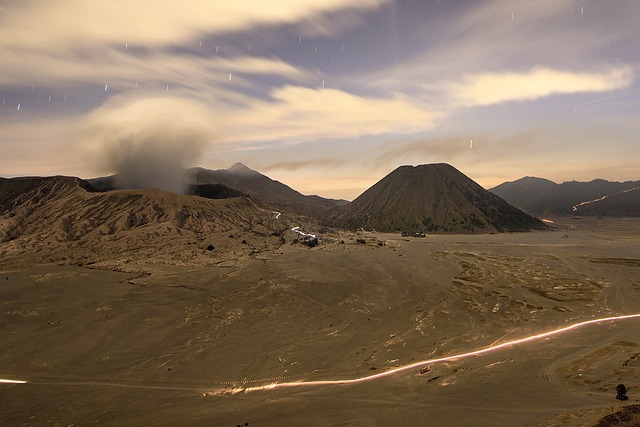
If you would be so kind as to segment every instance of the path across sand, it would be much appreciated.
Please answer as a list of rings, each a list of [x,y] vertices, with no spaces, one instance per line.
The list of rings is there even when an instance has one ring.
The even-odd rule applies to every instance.
[[[204,387],[192,387],[155,384],[147,382],[143,384],[130,384],[105,381],[79,380],[72,381],[51,379],[31,381],[10,379],[0,379],[0,383],[15,384],[24,384],[28,383],[41,384],[64,384],[121,387],[147,389],[186,390],[208,391],[212,394],[232,394],[243,392],[265,391],[288,387],[311,387],[354,384],[369,381],[403,372],[409,370],[431,364],[458,360],[472,356],[476,356],[513,346],[546,338],[595,324],[640,318],[640,313],[636,314],[624,315],[595,319],[577,323],[558,329],[490,346],[479,350],[438,358],[420,361],[376,374],[344,380],[323,380],[273,383],[261,386],[247,387],[238,386],[216,390],[209,390]],[[260,381],[251,381],[243,380],[236,383],[241,384]]]

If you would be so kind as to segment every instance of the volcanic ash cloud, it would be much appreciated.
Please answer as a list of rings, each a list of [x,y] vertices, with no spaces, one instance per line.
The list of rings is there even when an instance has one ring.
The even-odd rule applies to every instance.
[[[92,162],[100,173],[117,173],[116,185],[121,188],[160,188],[174,192],[183,193],[187,185],[186,168],[193,165],[213,136],[212,111],[195,101],[179,98],[147,98],[149,99],[110,103],[91,113],[87,118],[81,137],[89,150]]]

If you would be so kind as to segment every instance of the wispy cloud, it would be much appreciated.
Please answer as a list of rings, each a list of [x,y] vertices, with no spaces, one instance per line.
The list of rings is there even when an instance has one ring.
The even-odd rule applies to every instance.
[[[458,2],[456,11],[449,13],[435,11],[437,18],[402,37],[424,40],[424,44],[413,43],[403,47],[404,57],[400,66],[396,63],[373,69],[363,78],[358,79],[373,88],[395,92],[418,93],[437,102],[447,104],[449,92],[441,91],[443,84],[460,83],[475,76],[500,77],[510,73],[514,76],[531,77],[562,78],[564,73],[576,74],[574,77],[632,78],[639,59],[638,55],[631,55],[625,45],[640,37],[640,28],[636,23],[640,8],[640,2],[624,1],[616,3],[616,7],[598,1],[538,1],[516,2],[508,0],[493,0],[478,2]],[[614,66],[622,69],[617,76]]]
[[[7,86],[29,83],[37,86],[73,89],[83,84],[109,84],[110,89],[120,92],[143,88],[182,88],[194,91],[192,95],[215,100],[242,101],[243,88],[255,88],[257,76],[274,76],[290,82],[307,81],[309,73],[302,67],[292,65],[278,58],[230,49],[220,52],[201,49],[202,40],[214,36],[226,37],[235,32],[286,24],[297,25],[306,30],[330,34],[346,29],[344,19],[328,19],[333,14],[355,17],[384,5],[388,0],[323,0],[266,2],[255,0],[242,0],[231,2],[215,2],[200,0],[180,3],[170,0],[126,2],[122,0],[98,1],[63,0],[55,3],[30,1],[0,3],[0,84]]]
[[[375,167],[406,163],[412,164],[445,162],[450,163],[462,162],[466,164],[498,160],[518,152],[523,153],[527,147],[537,151],[535,143],[541,133],[538,129],[506,136],[497,132],[491,133],[460,134],[437,137],[429,137],[416,140],[404,140],[391,141],[385,145],[385,149],[377,150],[377,156],[371,164]]]
[[[334,157],[326,158],[317,158],[312,156],[308,156],[297,160],[291,160],[277,161],[262,163],[258,160],[257,163],[261,166],[261,170],[267,172],[274,170],[296,171],[302,169],[322,167],[336,167],[344,165],[346,161],[344,158],[338,158]]]
[[[281,140],[295,143],[326,138],[347,138],[388,133],[408,133],[431,128],[439,114],[428,111],[414,104],[408,97],[378,98],[360,96],[336,89],[322,88],[312,88],[288,85],[271,91],[272,102],[257,101],[252,105],[230,118],[227,128],[229,132],[226,138],[239,141]]]
[[[122,0],[104,1],[65,0],[54,2],[27,1],[17,2],[4,2],[0,7],[0,45],[42,50],[55,49],[61,46],[76,47],[114,44],[135,43],[151,45],[176,44],[208,34],[243,30],[258,25],[293,23],[307,20],[326,13],[352,9],[369,10],[384,4],[386,0],[306,0],[302,2],[295,0],[279,0],[275,2],[266,2],[262,0],[240,0],[224,2],[204,0],[194,0],[186,2],[177,2],[173,0],[138,0],[134,2]]]
[[[230,58],[218,57],[208,58],[185,54],[155,51],[139,54],[120,48],[107,48],[94,52],[85,53],[73,52],[38,52],[26,51],[19,55],[12,55],[0,47],[4,59],[0,65],[0,84],[11,85],[33,80],[41,85],[58,86],[67,86],[95,82],[111,82],[113,88],[126,89],[133,89],[138,87],[137,83],[147,86],[158,83],[185,86],[200,90],[223,84],[236,87],[250,85],[242,76],[249,75],[275,75],[294,80],[303,80],[306,72],[278,59],[241,56]],[[234,78],[230,82],[230,74]]]
[[[587,73],[560,71],[547,68],[535,68],[527,72],[517,73],[513,72],[491,73],[486,73],[466,76],[461,83],[454,83],[449,86],[449,93],[457,100],[466,105],[489,105],[512,101],[534,100],[551,95],[593,92],[604,92],[624,88],[630,85],[633,80],[633,71],[628,67],[621,67],[612,69],[602,73]]]

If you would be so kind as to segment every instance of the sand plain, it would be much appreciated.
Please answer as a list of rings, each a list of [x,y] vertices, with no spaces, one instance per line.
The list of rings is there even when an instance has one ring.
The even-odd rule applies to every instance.
[[[640,219],[558,219],[556,231],[489,235],[434,235],[419,239],[389,234],[331,235],[315,248],[289,243],[273,244],[215,265],[127,264],[109,272],[110,264],[80,266],[63,263],[31,265],[0,264],[0,377],[29,381],[25,384],[0,384],[0,425],[391,425],[511,426],[594,425],[606,415],[640,401],[640,318],[590,325],[562,334],[480,355],[443,362],[356,384],[316,385],[250,391],[242,389],[275,383],[359,378],[424,360],[459,354],[596,318],[640,313]],[[625,382],[630,399],[623,403],[615,400],[615,385]]]

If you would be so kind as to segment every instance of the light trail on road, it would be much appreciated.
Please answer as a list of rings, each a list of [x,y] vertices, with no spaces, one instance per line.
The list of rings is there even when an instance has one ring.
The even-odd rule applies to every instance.
[[[597,199],[592,200],[588,201],[582,202],[572,207],[572,212],[577,212],[579,207],[599,202],[605,200],[610,197],[613,196],[628,193],[634,191],[640,190],[640,187],[637,187],[629,189],[609,195],[606,195]]]
[[[106,381],[94,382],[86,380],[82,381],[55,380],[51,379],[30,381],[26,380],[0,379],[0,383],[11,384],[58,384],[82,386],[95,386],[118,387],[145,389],[155,389],[197,391],[206,395],[214,396],[274,390],[281,388],[329,386],[356,384],[374,380],[432,364],[453,361],[497,351],[505,348],[538,340],[581,328],[590,325],[608,322],[640,318],[640,313],[594,319],[577,323],[558,329],[494,345],[475,351],[421,361],[417,362],[379,373],[345,380],[325,380],[272,383],[260,386],[245,387],[246,381],[238,381],[235,386],[217,389],[205,386],[193,387],[173,385],[167,383],[159,384],[132,384],[125,382],[110,382]],[[254,380],[250,382],[258,382],[261,380]]]
[[[27,382],[25,381],[20,380],[4,379],[0,379],[0,383],[11,384],[24,384]]]
[[[275,216],[274,219],[278,219],[281,215],[281,212],[275,211],[270,211],[263,209],[258,209],[263,212],[267,212],[271,213],[276,215]]]
[[[345,380],[327,380],[274,383],[262,386],[248,387],[239,390],[234,388],[233,393],[242,391],[247,392],[271,390],[282,388],[354,384],[361,383],[396,374],[405,371],[417,368],[430,364],[457,360],[480,355],[499,350],[504,348],[529,342],[556,335],[590,325],[599,323],[630,319],[640,318],[640,314],[631,314],[590,320],[577,323],[562,328],[491,346],[478,350],[465,353],[417,362],[376,374]]]
[[[307,233],[302,231],[301,230],[299,226],[295,226],[297,227],[294,227],[290,230],[298,234],[303,237],[308,237],[312,239],[316,239],[317,237],[316,235]]]

